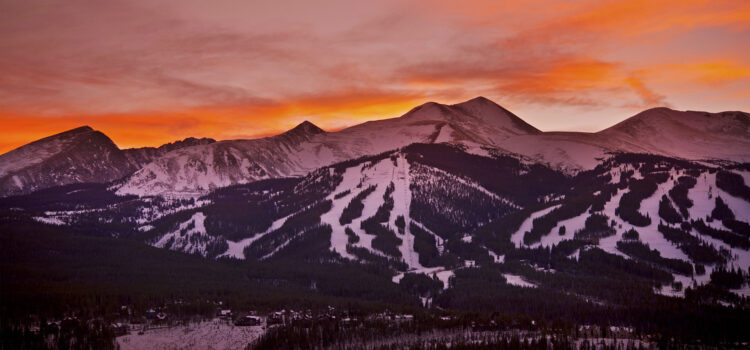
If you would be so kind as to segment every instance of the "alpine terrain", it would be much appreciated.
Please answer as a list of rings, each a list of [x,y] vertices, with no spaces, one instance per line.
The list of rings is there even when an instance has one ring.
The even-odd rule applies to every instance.
[[[298,329],[312,327],[322,334],[337,334],[335,317],[361,322],[380,310],[389,309],[379,317],[404,321],[416,316],[416,328],[492,330],[501,327],[606,338],[607,334],[646,342],[696,341],[739,344],[748,338],[750,292],[750,114],[742,112],[709,113],[658,108],[646,110],[614,126],[595,133],[542,132],[491,100],[481,97],[453,105],[428,102],[397,118],[372,121],[330,133],[307,121],[280,135],[250,140],[187,139],[156,148],[120,149],[105,134],[86,126],[38,140],[0,156],[0,214],[3,316],[52,318],[72,312],[126,315],[130,320],[158,306],[168,315],[209,314],[224,308],[261,310],[271,323],[271,310],[305,309],[326,319],[299,314],[291,320],[310,320],[311,324],[287,323],[257,340],[257,347],[291,346],[293,339],[314,342]],[[368,335],[351,331],[353,339],[320,344],[373,345]],[[50,294],[60,297],[46,304]]]

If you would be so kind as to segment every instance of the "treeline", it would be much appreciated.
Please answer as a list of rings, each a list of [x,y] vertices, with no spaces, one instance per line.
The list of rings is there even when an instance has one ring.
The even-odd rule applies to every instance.
[[[120,305],[129,305],[138,312],[179,298],[186,305],[197,300],[222,300],[227,308],[271,310],[276,308],[357,305],[363,309],[419,305],[418,300],[391,282],[392,272],[387,266],[352,262],[344,260],[320,261],[323,251],[328,251],[324,229],[310,231],[309,239],[291,243],[279,252],[279,258],[264,262],[225,260],[216,261],[151,247],[130,240],[69,235],[61,228],[30,224],[0,227],[0,277],[0,309],[6,320],[22,321],[32,314],[49,319],[61,319],[74,314],[83,320],[120,314]]]
[[[629,241],[618,241],[616,244],[616,248],[620,251],[634,258],[649,262],[668,269],[682,275],[689,276],[693,276],[693,266],[688,262],[678,259],[666,258],[662,257],[659,251],[655,249],[651,249],[648,244],[633,240]]]
[[[732,247],[738,248],[746,250],[750,249],[750,240],[746,237],[736,234],[733,232],[714,228],[708,225],[701,219],[692,222],[692,226],[701,234],[709,236],[720,240]]]
[[[443,238],[447,239],[460,232],[469,232],[484,224],[513,210],[512,207],[497,198],[470,185],[465,183],[455,175],[446,173],[440,170],[417,163],[410,167],[411,184],[410,188],[412,197],[409,215]]]
[[[444,144],[413,144],[403,149],[409,162],[422,164],[439,169],[458,176],[471,179],[490,191],[510,200],[524,207],[541,203],[539,198],[551,194],[562,194],[570,188],[571,179],[562,173],[540,164],[525,164],[518,159],[503,154],[494,154],[490,157],[486,157],[468,153],[455,146]]]
[[[688,193],[697,183],[696,177],[691,176],[679,176],[672,189],[668,191],[670,197],[677,206],[683,218],[688,218],[690,217],[688,209],[693,206],[693,201],[688,197]]]
[[[750,188],[745,184],[742,176],[738,174],[732,172],[726,171],[719,171],[716,176],[716,183],[717,187],[725,191],[731,195],[737,197],[744,199],[746,201],[750,202]]]
[[[370,194],[376,190],[377,186],[371,185],[366,188],[353,197],[349,203],[344,209],[339,220],[340,224],[344,225],[351,223],[355,219],[361,217],[364,206],[363,202]]]
[[[674,207],[669,199],[666,195],[662,195],[659,205],[658,213],[661,218],[665,221],[669,223],[674,224],[682,222],[682,217]]]
[[[394,207],[393,194],[395,187],[392,181],[387,187],[383,195],[383,204],[380,205],[375,214],[371,217],[361,221],[360,226],[367,233],[376,237],[371,242],[373,248],[391,256],[398,258],[402,256],[401,252],[399,248],[403,241],[387,225],[390,219],[390,214]]]
[[[523,238],[524,244],[529,245],[540,241],[542,237],[546,235],[561,221],[575,217],[584,214],[591,205],[592,195],[580,195],[565,201],[557,208],[545,215],[537,218],[533,220],[533,225],[531,231],[525,232]]]
[[[684,228],[676,228],[661,224],[658,224],[658,230],[666,239],[673,243],[694,261],[703,264],[721,264],[726,262],[729,252],[723,251],[717,251],[714,246],[703,241],[687,232],[686,229],[689,230],[689,225]]]
[[[650,197],[656,192],[659,183],[667,181],[669,177],[668,173],[649,173],[643,175],[644,179],[631,179],[628,187],[629,191],[624,194],[620,199],[619,205],[614,213],[627,222],[635,226],[645,227],[651,224],[651,219],[648,213],[645,216],[639,212],[641,202]]]
[[[595,213],[586,218],[583,228],[574,233],[574,237],[575,239],[593,242],[598,242],[599,239],[615,235],[616,231],[613,226],[614,222],[610,226],[609,218],[605,215],[599,213]]]
[[[323,200],[289,217],[279,229],[270,232],[259,238],[250,245],[244,249],[244,254],[247,259],[260,259],[268,256],[274,252],[279,248],[288,244],[294,239],[309,230],[319,227],[320,223],[320,216],[331,210],[332,200]]]

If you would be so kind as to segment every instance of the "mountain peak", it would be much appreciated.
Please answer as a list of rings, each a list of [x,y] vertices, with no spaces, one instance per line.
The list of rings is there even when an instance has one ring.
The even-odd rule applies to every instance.
[[[461,111],[466,114],[473,116],[488,123],[495,124],[507,128],[515,129],[527,134],[538,134],[542,132],[526,122],[508,110],[489,99],[483,96],[479,96],[472,99],[450,106]]]
[[[471,105],[484,104],[488,104],[497,105],[495,102],[483,96],[478,96],[476,97],[471,99],[460,103],[455,105]]]
[[[78,127],[72,129],[55,134],[42,139],[42,140],[50,138],[56,138],[70,136],[87,133],[94,132],[95,130],[91,127],[87,125],[82,126]]]
[[[66,131],[69,132],[88,132],[93,131],[95,130],[91,127],[87,125],[82,125],[84,126],[77,127],[73,129]]]
[[[306,120],[304,121],[288,131],[284,134],[307,134],[312,135],[325,133],[325,131],[309,121]]]

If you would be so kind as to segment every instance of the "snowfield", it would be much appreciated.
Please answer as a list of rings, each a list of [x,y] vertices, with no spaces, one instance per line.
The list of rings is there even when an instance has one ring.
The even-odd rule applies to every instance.
[[[264,331],[262,326],[240,327],[229,324],[225,321],[216,319],[216,320],[193,323],[186,326],[179,326],[147,330],[142,336],[134,332],[117,338],[117,343],[122,350],[139,350],[143,349],[164,350],[193,349],[218,350],[229,349],[244,349],[248,344],[261,336]]]

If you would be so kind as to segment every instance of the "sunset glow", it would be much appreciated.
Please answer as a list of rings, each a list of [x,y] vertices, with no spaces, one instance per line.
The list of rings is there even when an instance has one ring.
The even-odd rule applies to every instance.
[[[599,131],[649,107],[666,106],[681,110],[750,110],[750,1],[733,1],[393,1],[361,2],[341,1],[292,1],[259,3],[243,1],[186,1],[5,1],[0,3],[0,92],[0,154],[47,135],[86,124],[104,132],[121,147],[154,146],[191,136],[227,139],[260,137],[282,132],[307,119],[327,130],[336,130],[368,120],[396,117],[426,101],[455,103],[481,95],[494,100],[541,130]]]

